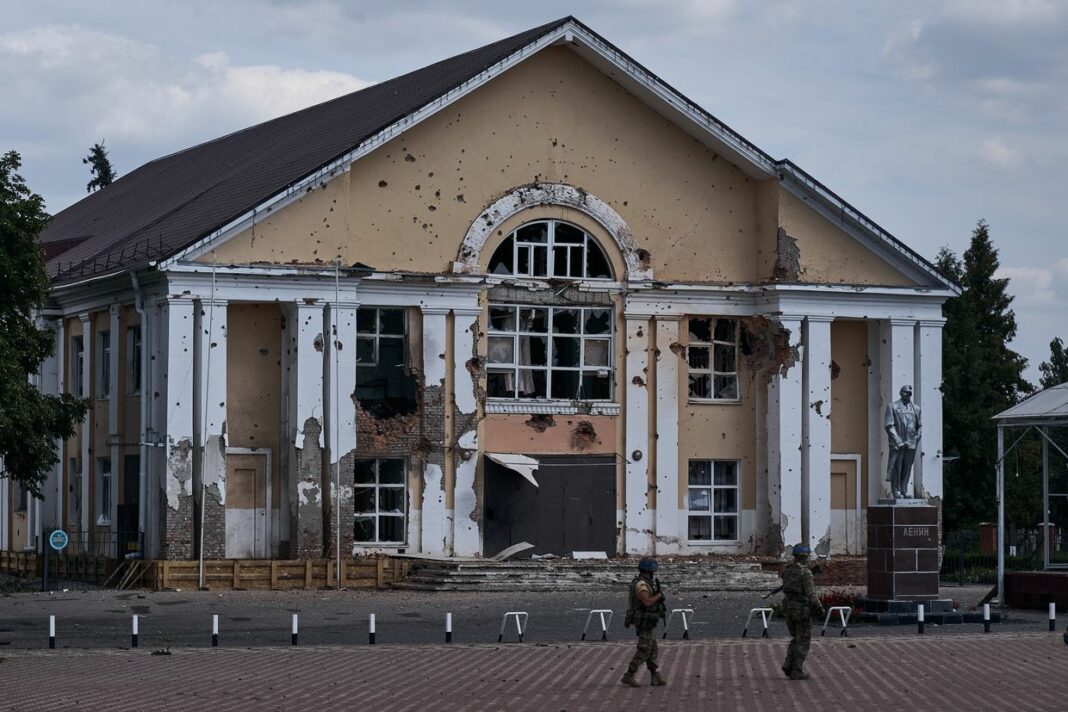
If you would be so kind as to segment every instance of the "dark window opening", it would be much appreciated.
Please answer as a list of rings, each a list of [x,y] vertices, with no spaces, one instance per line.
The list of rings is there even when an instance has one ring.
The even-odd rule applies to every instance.
[[[357,317],[357,332],[356,397],[362,409],[377,419],[414,413],[417,407],[417,383],[409,369],[408,356],[408,333],[406,313],[404,309],[360,308]]]

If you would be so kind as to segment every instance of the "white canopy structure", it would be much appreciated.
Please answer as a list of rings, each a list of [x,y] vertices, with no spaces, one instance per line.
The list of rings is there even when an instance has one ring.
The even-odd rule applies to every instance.
[[[1043,537],[1049,536],[1050,529],[1049,514],[1051,497],[1068,497],[1068,492],[1050,492],[1049,451],[1050,445],[1068,460],[1068,455],[1049,436],[1049,429],[1068,426],[1068,382],[1045,389],[995,416],[998,448],[997,479],[998,525],[997,531],[998,561],[998,603],[1004,605],[1005,548],[1004,543],[1004,491],[1005,487],[1004,462],[1007,456],[1032,429],[1040,435],[1042,443],[1043,490]],[[1068,564],[1051,564],[1048,544],[1043,539],[1044,559],[1044,569],[1068,568]],[[1004,442],[1006,429],[1022,430],[1006,451]]]

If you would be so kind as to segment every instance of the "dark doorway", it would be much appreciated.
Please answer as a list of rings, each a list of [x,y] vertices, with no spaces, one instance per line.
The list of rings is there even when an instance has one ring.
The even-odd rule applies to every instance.
[[[118,557],[121,558],[127,554],[139,551],[139,505],[140,493],[139,483],[140,458],[138,454],[124,455],[122,483],[122,497],[117,507],[117,513]]]
[[[575,551],[604,551],[610,555],[616,550],[615,512],[616,496],[616,469],[613,456],[536,456],[539,466],[535,476],[539,486],[535,486],[517,473],[488,459],[485,460],[485,548],[487,556],[491,556],[513,544],[526,541],[534,545],[532,553],[570,555]]]

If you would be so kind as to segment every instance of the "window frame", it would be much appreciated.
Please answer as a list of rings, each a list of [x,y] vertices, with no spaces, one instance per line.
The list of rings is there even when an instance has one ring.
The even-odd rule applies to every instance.
[[[486,267],[487,273],[491,276],[533,279],[580,280],[591,280],[611,282],[615,279],[613,266],[608,254],[597,239],[582,227],[568,221],[550,218],[542,218],[524,223],[516,228],[494,248]],[[581,245],[581,273],[577,276],[570,274],[556,274],[556,253],[558,248],[566,250],[566,266],[571,267],[573,249],[580,247],[578,243],[556,241],[556,230],[560,224],[581,232],[583,238]],[[490,266],[499,251],[510,241],[512,249],[511,272],[493,272]],[[607,269],[607,276],[595,277],[588,275],[590,245],[600,253]],[[519,240],[519,232],[523,229],[542,224],[546,225],[545,243],[523,242]],[[535,250],[543,245],[545,250],[546,274],[535,274]],[[527,272],[521,273],[517,271],[520,255],[523,250],[528,252],[527,262],[528,268]]]
[[[685,515],[686,537],[688,545],[701,546],[736,545],[741,541],[742,534],[741,530],[742,461],[739,459],[723,458],[692,458],[687,461],[687,478],[685,498]],[[735,494],[735,503],[734,512],[716,512],[715,494],[717,490],[733,490]],[[690,519],[697,517],[709,519],[711,539],[696,539],[690,537]],[[733,464],[735,473],[735,485],[717,485],[715,479],[716,463],[726,463]],[[735,522],[735,537],[731,539],[716,539],[716,520],[733,518]],[[708,463],[711,483],[707,485],[691,483],[693,465],[699,463]],[[691,490],[703,490],[707,492],[708,502],[708,510],[692,509]]]
[[[354,545],[362,547],[407,547],[409,513],[408,509],[409,481],[409,465],[406,457],[365,457],[354,460],[357,467],[360,463],[374,463],[374,474],[375,480],[373,484],[357,481],[354,469],[353,494],[353,517],[352,524]],[[384,512],[380,510],[380,492],[384,489],[400,490],[403,507],[402,513]],[[401,483],[381,483],[380,466],[382,461],[395,461],[401,463],[402,474]],[[384,517],[401,520],[402,538],[398,541],[381,539],[381,519]],[[373,518],[375,538],[372,542],[358,539],[356,525],[359,518]],[[357,497],[360,489],[373,488],[373,501],[375,510],[371,512],[360,511],[357,507]]]
[[[79,398],[84,397],[85,384],[84,383],[84,360],[85,356],[84,339],[82,335],[71,336],[70,383],[70,394]]]
[[[550,403],[571,402],[614,403],[616,394],[615,382],[616,370],[615,342],[616,336],[615,310],[613,305],[537,305],[501,302],[488,304],[487,309],[516,309],[515,327],[512,331],[498,330],[493,327],[490,311],[487,311],[487,324],[486,333],[487,353],[485,367],[488,382],[489,374],[510,371],[515,384],[519,383],[521,371],[545,372],[545,397],[521,397],[516,388],[513,396],[487,396],[487,402]],[[553,372],[578,372],[579,390],[586,374],[600,374],[601,369],[607,371],[609,393],[606,398],[592,398],[584,396],[562,397],[553,396]],[[519,364],[520,341],[521,337],[545,338],[547,344],[545,366]],[[579,366],[553,366],[553,357],[556,338],[578,339]],[[512,363],[490,362],[489,343],[491,338],[505,338],[512,337]],[[579,334],[558,333],[554,331],[555,316],[558,311],[579,311]],[[544,310],[546,314],[546,331],[538,332],[521,329],[519,310]],[[608,330],[605,334],[585,334],[586,320],[585,313],[591,311],[605,311],[609,313]],[[587,354],[586,343],[606,342],[607,364],[590,366],[585,363]]]
[[[111,512],[115,497],[112,467],[113,464],[110,457],[97,457],[96,462],[96,483],[97,487],[96,496],[97,513],[96,524],[106,526],[111,524]]]
[[[699,403],[741,403],[741,396],[739,363],[741,322],[737,317],[717,316],[688,316],[686,321],[687,327],[687,392],[688,402]],[[716,371],[715,351],[717,347],[729,348],[733,350],[734,371]],[[716,377],[733,377],[735,386],[735,396],[728,398],[714,396]],[[690,321],[702,320],[710,322],[710,341],[694,341],[691,337]],[[693,367],[690,360],[690,350],[695,347],[709,350],[708,368]],[[730,341],[716,339],[716,324],[721,320],[734,322],[734,340]],[[708,397],[696,396],[693,392],[692,379],[694,375],[709,377],[709,392],[713,394]]]
[[[406,368],[409,364],[409,335],[410,321],[407,307],[401,306],[397,307],[383,306],[360,306],[357,313],[372,310],[375,314],[375,332],[362,331],[363,320],[357,317],[357,347],[355,359],[356,368],[375,368],[379,367],[380,351],[380,342],[384,339],[401,340],[404,361],[402,365]],[[381,330],[381,315],[382,311],[397,311],[401,313],[403,320],[403,328],[401,334],[384,334]],[[369,362],[361,362],[359,352],[359,343],[360,341],[374,340],[374,360]]]
[[[143,386],[142,361],[142,351],[143,347],[141,325],[137,324],[128,326],[126,330],[126,395],[136,395],[140,393]]]
[[[96,396],[97,400],[106,400],[110,397],[112,385],[110,369],[111,353],[113,346],[111,342],[111,329],[97,331],[96,341],[97,345],[95,364]]]

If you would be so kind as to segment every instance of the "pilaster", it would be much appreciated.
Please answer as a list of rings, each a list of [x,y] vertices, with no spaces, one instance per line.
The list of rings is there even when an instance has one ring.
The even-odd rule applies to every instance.
[[[917,404],[921,411],[921,451],[916,460],[914,488],[917,498],[943,497],[943,453],[942,430],[943,426],[942,377],[942,331],[945,320],[923,320],[918,323],[916,346],[916,381],[914,392]]]
[[[771,516],[768,539],[769,552],[775,554],[802,540],[802,449],[803,367],[800,363],[781,367],[769,380],[767,401],[768,499]],[[789,349],[803,358],[804,348],[802,341],[802,318],[797,316],[781,316],[776,319],[788,336]]]
[[[409,508],[409,541],[424,553],[447,556],[446,497],[444,475],[446,467],[446,382],[452,380],[446,376],[449,323],[449,308],[423,305],[421,309],[422,314],[423,410],[423,424],[427,447],[423,468],[421,492],[413,492],[412,499],[418,497],[420,514],[418,524],[411,515],[416,507]]]
[[[327,311],[328,328],[331,335],[328,363],[330,388],[326,392],[328,420],[327,440],[330,454],[330,486],[326,490],[330,495],[328,506],[331,512],[327,549],[334,558],[339,550],[344,557],[352,556],[354,533],[354,473],[357,437],[355,392],[356,388],[356,353],[358,304],[350,298],[330,305]]]
[[[291,477],[289,498],[290,504],[290,539],[291,555],[297,559],[320,558],[323,554],[324,541],[323,522],[324,377],[325,357],[325,316],[323,303],[301,301],[291,306],[290,311],[293,324],[289,349],[291,366],[290,375],[290,410]]]
[[[446,461],[453,467],[452,530],[452,553],[457,556],[474,556],[481,554],[481,510],[478,503],[476,476],[478,467],[476,372],[481,370],[473,367],[480,363],[476,350],[480,310],[476,307],[453,308],[452,403],[453,407],[451,447],[453,456]]]
[[[198,402],[197,418],[200,482],[204,488],[204,509],[201,513],[204,553],[205,558],[226,558],[226,487],[227,473],[226,460],[227,378],[227,339],[228,301],[207,299],[196,302],[197,327],[199,335],[196,345]],[[201,499],[199,491],[194,491],[195,504],[199,507]]]
[[[804,437],[802,491],[804,515],[802,522],[802,540],[810,546],[815,554],[829,554],[831,545],[831,485],[830,466],[831,444],[831,317],[809,315],[804,322],[804,365],[803,372],[805,403],[803,414],[803,429]]]
[[[679,506],[680,465],[678,448],[679,436],[679,364],[683,353],[679,346],[679,317],[657,316],[656,321],[655,353],[656,363],[655,463],[656,469],[656,502],[655,517],[656,525],[655,554],[678,554],[687,535],[682,526],[684,519]]]
[[[165,369],[163,375],[165,386],[165,434],[164,441],[165,465],[160,495],[164,505],[161,520],[161,557],[174,560],[188,559],[193,556],[193,487],[194,411],[193,405],[194,383],[194,303],[191,299],[175,298],[166,300]]]
[[[626,314],[626,371],[624,380],[626,396],[624,401],[626,478],[625,497],[625,550],[627,554],[638,555],[652,553],[655,527],[655,511],[650,507],[649,492],[651,488],[649,466],[651,453],[650,442],[650,404],[649,383],[651,375],[649,371],[649,357],[652,323],[648,315]]]

